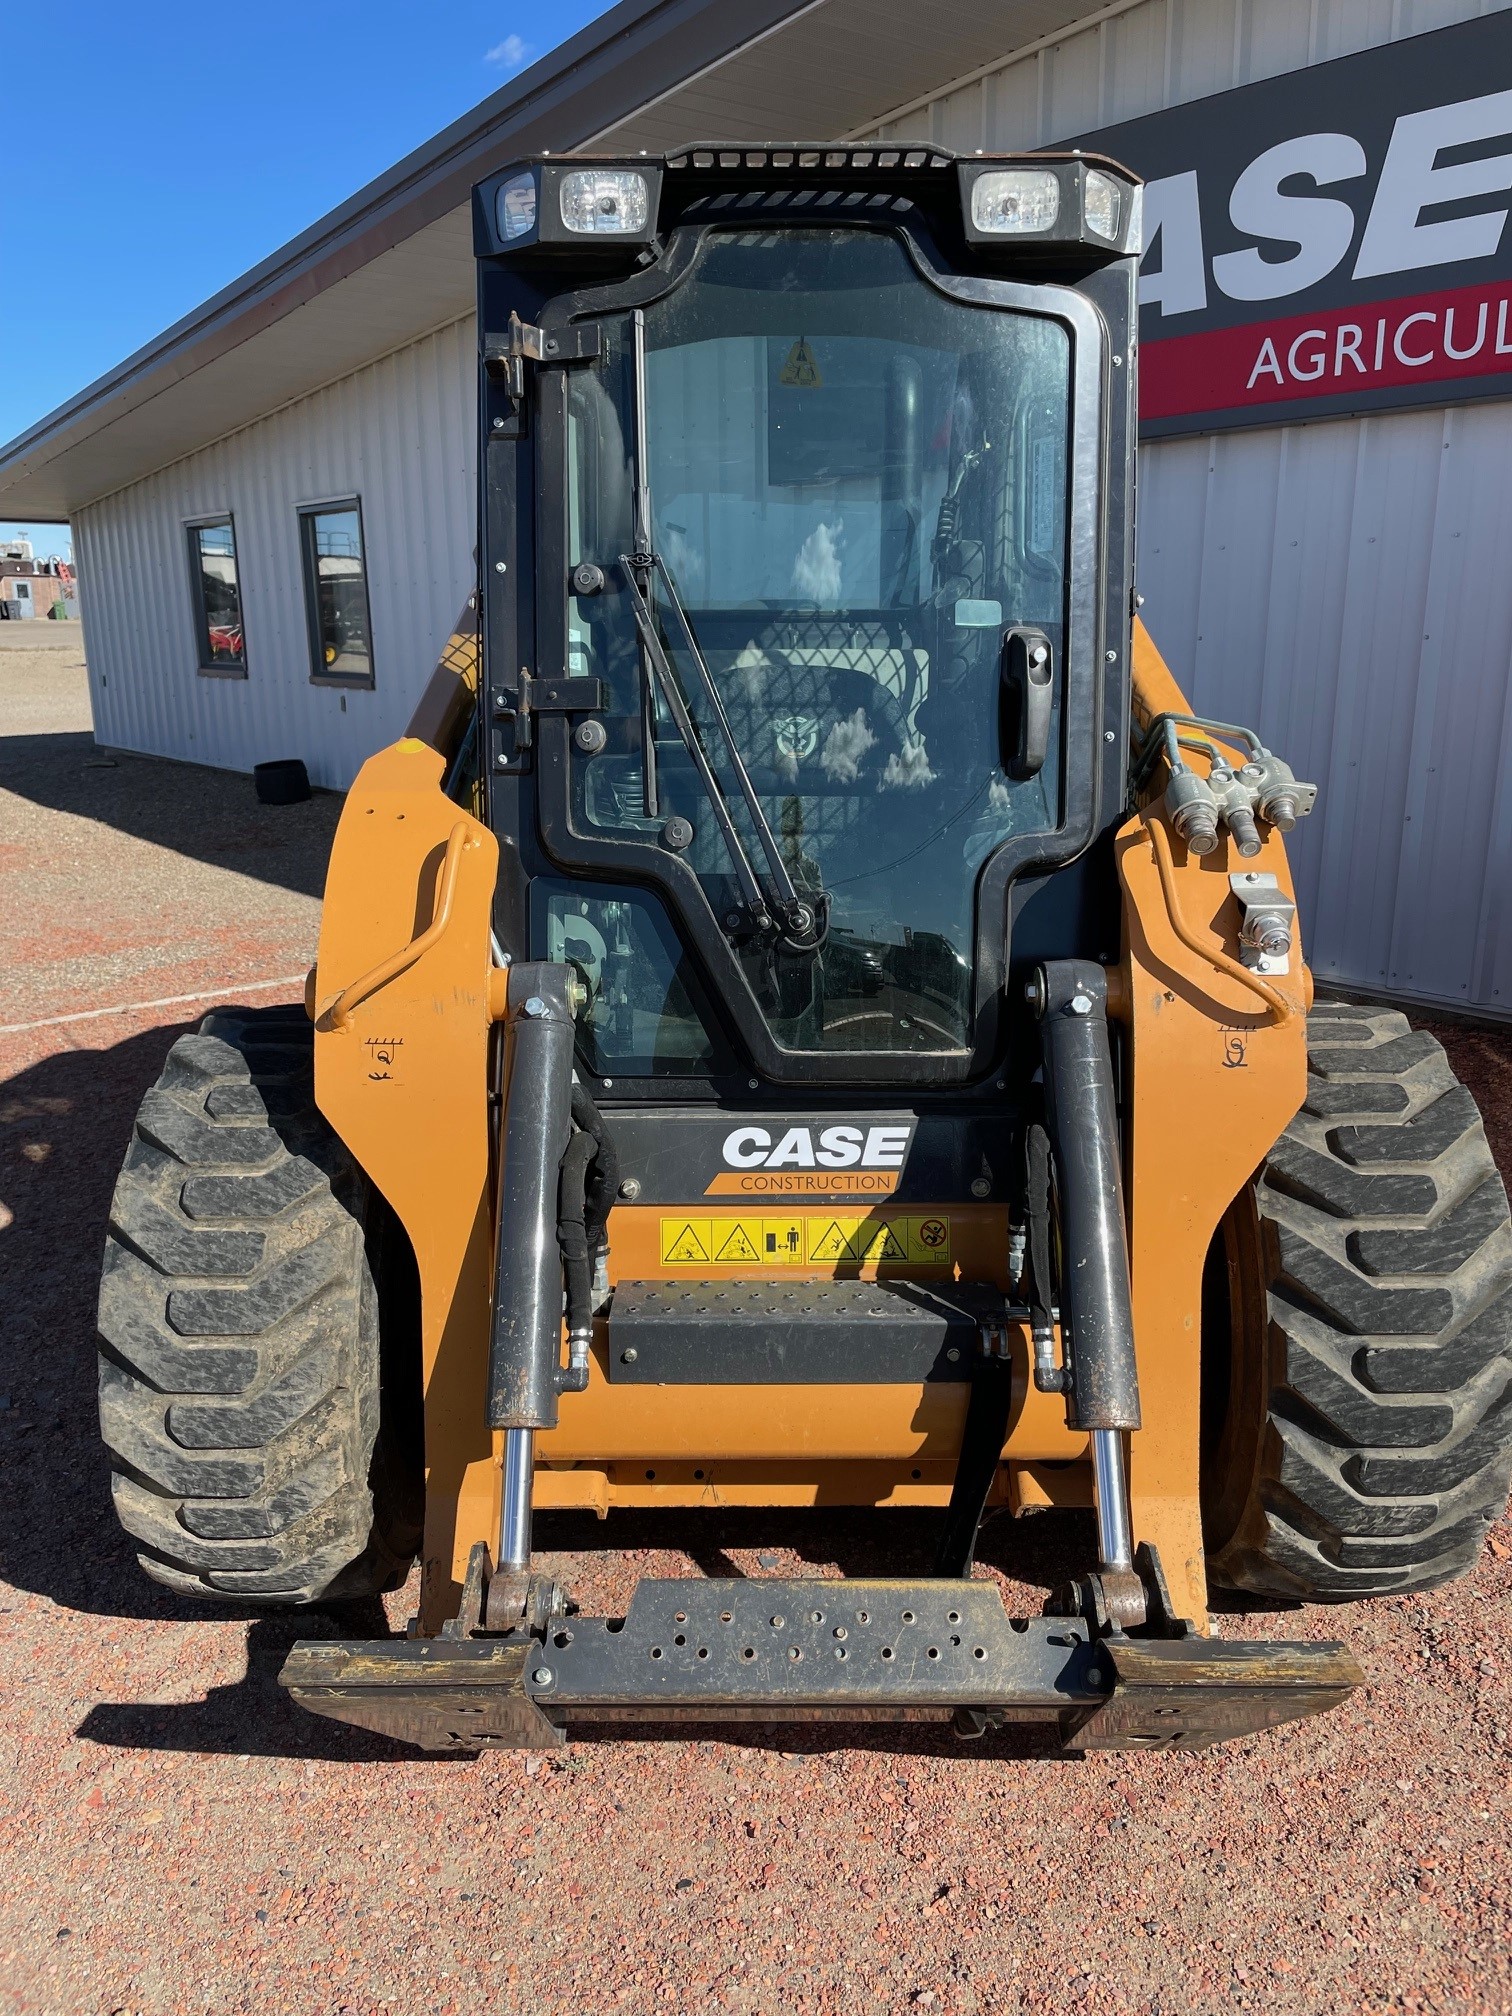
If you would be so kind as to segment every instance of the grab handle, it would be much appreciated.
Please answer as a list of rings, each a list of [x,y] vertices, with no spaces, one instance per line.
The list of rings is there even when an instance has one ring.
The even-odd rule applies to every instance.
[[[341,990],[325,1009],[323,1018],[334,1032],[347,1029],[353,1007],[416,963],[437,943],[450,922],[462,855],[470,840],[470,828],[465,822],[458,822],[451,830],[438,880],[435,906],[431,924],[411,942]]]

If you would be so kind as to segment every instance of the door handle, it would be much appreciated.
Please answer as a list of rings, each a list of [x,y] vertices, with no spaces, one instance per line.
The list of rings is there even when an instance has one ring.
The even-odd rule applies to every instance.
[[[1054,678],[1053,652],[1049,636],[1036,628],[1017,626],[1004,633],[1002,648],[1000,717],[1003,767],[1014,779],[1029,779],[1041,770],[1048,754]]]

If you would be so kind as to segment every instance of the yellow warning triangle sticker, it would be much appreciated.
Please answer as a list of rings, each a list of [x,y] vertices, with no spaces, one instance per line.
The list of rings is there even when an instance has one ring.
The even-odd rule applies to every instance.
[[[850,1237],[838,1221],[831,1221],[812,1242],[808,1256],[811,1260],[824,1261],[848,1260],[855,1258],[855,1250]]]
[[[716,1261],[723,1263],[744,1262],[756,1262],[759,1256],[755,1245],[744,1228],[736,1223],[719,1246],[715,1256]]]
[[[863,1236],[866,1241],[864,1248],[864,1257],[870,1260],[903,1260],[908,1256],[892,1225],[885,1222],[874,1228],[866,1227]]]
[[[815,354],[805,337],[800,337],[792,346],[779,374],[780,385],[802,389],[819,389],[823,382]]]
[[[663,1257],[665,1262],[708,1261],[710,1257],[705,1243],[692,1223],[686,1223],[676,1235]]]

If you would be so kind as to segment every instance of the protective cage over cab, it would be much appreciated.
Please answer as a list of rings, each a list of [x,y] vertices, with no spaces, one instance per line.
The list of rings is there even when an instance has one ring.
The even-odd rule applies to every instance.
[[[571,962],[588,987],[583,1061],[600,1075],[802,1085],[970,1086],[1008,1061],[1007,969],[1059,950],[1116,955],[1117,909],[1068,868],[1121,811],[1128,718],[1134,273],[1141,192],[1119,169],[1080,158],[958,162],[933,150],[693,149],[660,162],[542,162],[508,170],[475,191],[486,444],[482,549],[492,821],[507,845],[500,914],[540,956]]]

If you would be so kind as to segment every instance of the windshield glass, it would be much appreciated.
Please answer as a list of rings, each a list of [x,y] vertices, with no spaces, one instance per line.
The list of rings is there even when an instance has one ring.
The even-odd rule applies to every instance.
[[[589,831],[661,839],[692,864],[781,1045],[808,1050],[954,1051],[970,1048],[976,880],[983,860],[1011,834],[1052,829],[1059,817],[1058,716],[1040,774],[1015,783],[1002,767],[999,672],[1005,628],[1031,624],[1050,638],[1058,671],[1064,634],[1070,337],[1050,318],[959,304],[924,282],[898,239],[879,231],[786,230],[711,235],[689,280],[643,311],[644,411],[637,415],[633,318],[608,320],[606,368],[571,374],[569,413],[570,560],[602,569],[603,589],[573,595],[569,611],[570,668],[607,681],[606,746],[575,755],[574,816]],[[788,944],[762,923],[736,855],[742,847],[764,884],[773,840],[792,890],[820,919],[818,947]],[[654,677],[634,620],[635,491],[644,475],[650,545],[663,567],[640,574],[665,661]],[[743,760],[767,836],[744,798],[736,761]],[[637,417],[643,416],[647,466],[636,469]]]

